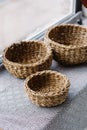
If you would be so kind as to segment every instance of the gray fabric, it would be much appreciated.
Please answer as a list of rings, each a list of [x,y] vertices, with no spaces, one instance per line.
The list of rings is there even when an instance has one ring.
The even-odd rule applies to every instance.
[[[64,107],[60,112],[60,114],[59,112],[51,122],[44,130],[87,130],[87,86],[85,89],[78,94],[78,96],[76,96],[75,100],[74,100],[69,104]]]
[[[8,114],[7,115],[5,114],[6,115],[0,114],[0,128],[4,129],[5,130],[36,130],[44,128],[44,126],[46,126],[48,124],[52,117],[52,115],[49,115],[49,114],[45,116],[46,115],[42,116],[38,115],[35,117],[36,116],[32,116],[28,118],[26,118],[19,116],[16,115],[16,116]]]
[[[74,100],[75,96],[83,89],[86,87],[87,83],[87,64],[79,65],[80,66],[67,67],[63,67],[63,66],[58,64],[57,62],[53,61],[53,63],[51,67],[52,70],[55,70],[67,75],[69,77],[71,84],[69,93],[67,101],[63,104],[59,106],[50,108],[44,108],[35,106],[37,105],[32,104],[30,100],[28,100],[25,94],[24,89],[24,80],[18,79],[14,77],[6,71],[6,70],[2,68],[0,71],[0,114],[0,121],[2,121],[2,117],[4,116],[4,120],[8,121],[10,124],[9,120],[11,121],[16,119],[17,124],[19,128],[19,130],[22,130],[22,128],[26,128],[25,130],[29,129],[30,130],[51,130],[51,126],[53,130],[56,130],[57,127],[62,129],[60,126],[64,124],[61,124],[61,113],[64,113],[66,109],[67,110],[67,112],[69,110],[71,101]],[[57,119],[59,118],[60,124],[56,123],[55,119],[59,120]],[[19,125],[18,123],[20,120],[21,124]],[[6,118],[5,115],[9,117],[10,118]],[[12,127],[10,130],[14,130]],[[65,113],[63,117],[66,116]],[[56,116],[60,115],[60,117],[59,117]],[[4,130],[7,130],[7,129],[4,128]],[[67,119],[67,123],[68,125],[68,121]],[[24,126],[22,127],[22,124]],[[65,108],[67,107],[68,109]],[[73,112],[72,109],[71,111]],[[64,123],[64,118],[63,121]],[[75,129],[78,130],[80,129]],[[10,113],[10,117],[9,115]],[[72,128],[71,130],[73,130]],[[53,128],[54,126],[54,129]]]

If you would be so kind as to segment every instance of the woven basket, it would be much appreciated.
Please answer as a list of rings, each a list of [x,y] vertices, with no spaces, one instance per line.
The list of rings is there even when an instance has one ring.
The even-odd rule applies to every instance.
[[[62,25],[54,27],[48,30],[45,36],[45,42],[50,44],[53,50],[53,55],[55,60],[67,65],[68,64],[75,65],[73,64],[78,64],[82,63],[87,62],[87,28],[77,25],[69,24],[64,24],[66,25]]]
[[[50,69],[48,68],[51,66],[52,60],[52,54],[50,46],[46,45],[47,44],[43,44],[45,43],[41,41],[27,41],[29,42],[25,42],[17,43],[12,45],[6,49],[5,50],[3,56],[3,61],[4,65],[9,72],[15,76],[19,78],[25,78],[31,74],[36,72],[38,71]]]
[[[61,74],[54,71],[48,70],[46,71],[44,71],[38,72],[34,74],[29,76],[25,81],[25,86],[24,88],[27,95],[31,100],[31,101],[37,105],[47,107],[55,106],[64,102],[67,97],[70,84],[70,83],[67,77]]]

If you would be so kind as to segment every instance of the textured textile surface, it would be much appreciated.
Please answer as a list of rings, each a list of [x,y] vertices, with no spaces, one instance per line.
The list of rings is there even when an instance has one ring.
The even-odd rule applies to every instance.
[[[71,126],[69,128],[65,125],[68,124],[68,120],[70,122],[71,117],[74,118],[73,115],[74,117],[75,116],[75,121],[81,119],[81,117],[83,114],[86,116],[86,114],[84,113],[82,114],[81,115],[81,110],[80,103],[84,103],[82,105],[85,105],[86,99],[85,100],[86,93],[85,95],[83,94],[84,97],[79,99],[77,98],[79,100],[74,100],[75,98],[78,93],[87,86],[87,64],[80,65],[78,66],[68,67],[64,67],[58,64],[57,62],[53,61],[51,68],[52,69],[67,75],[69,78],[71,82],[70,90],[69,93],[67,101],[63,104],[59,106],[50,108],[46,108],[38,107],[31,103],[31,102],[26,96],[24,92],[24,80],[18,79],[14,77],[5,70],[4,68],[0,69],[0,128],[5,129],[3,130],[8,130],[8,126],[9,126],[9,130],[15,130],[13,129],[24,130],[52,130],[58,130],[57,127],[62,129],[58,129],[61,130],[65,127],[66,129],[63,130],[74,130]],[[83,117],[81,121],[83,124],[82,128],[84,128],[87,126],[84,124],[84,120],[87,122],[87,121],[86,117],[83,119]],[[75,115],[75,112],[73,107],[72,109],[72,106],[74,107],[74,104],[76,112],[80,111],[80,112],[76,117]],[[82,110],[85,110],[86,108],[87,107],[82,107]],[[66,115],[68,117],[65,124]],[[80,110],[76,109],[76,108],[80,108]],[[75,123],[73,119],[71,120],[73,120],[73,124]],[[85,93],[87,92],[84,89]],[[79,130],[80,129],[75,129],[75,130]],[[79,116],[80,118],[77,117]],[[60,121],[59,123],[57,122]],[[83,101],[84,98],[84,102]],[[67,110],[67,114],[66,112]]]
[[[48,130],[87,130],[87,102],[86,104],[87,100],[87,87],[79,93],[76,97],[75,100],[74,100],[70,103],[71,104],[67,106],[67,105],[61,110],[63,111],[59,111],[61,112],[55,116],[54,120],[52,120],[51,124],[49,124]]]

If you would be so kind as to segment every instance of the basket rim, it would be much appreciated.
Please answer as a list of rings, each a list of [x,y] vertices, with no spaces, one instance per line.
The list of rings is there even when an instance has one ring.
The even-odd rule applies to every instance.
[[[66,26],[71,27],[77,27],[83,29],[87,31],[87,27],[85,25],[85,27],[80,25],[72,24],[60,24],[62,25],[53,26],[49,28],[45,34],[44,40],[46,44],[46,42],[48,42],[59,46],[65,48],[69,49],[70,48],[74,49],[79,48],[83,48],[87,47],[87,45],[76,45],[78,46],[74,45],[67,45],[61,44],[58,42],[56,42],[50,39],[49,36],[50,31],[57,27],[57,28],[63,26],[61,27],[65,26],[64,27]]]
[[[28,92],[29,92],[34,95],[37,96],[44,97],[48,96],[46,97],[50,97],[59,96],[57,95],[61,96],[64,94],[60,92],[58,93],[56,92],[54,93],[55,92],[51,93],[53,92],[47,93],[42,93],[40,92],[38,93],[33,90],[28,86],[28,82],[35,76],[42,75],[43,73],[47,73],[54,74],[55,72],[55,74],[63,77],[66,81],[66,91],[68,89],[69,91],[70,83],[70,82],[67,76],[61,73],[51,70],[46,70],[42,71],[39,71],[27,77],[25,81],[24,82],[24,88],[26,92],[26,86],[28,90]]]
[[[23,41],[17,42],[12,44],[3,51],[3,55],[2,58],[3,56],[3,61],[7,62],[9,64],[15,66],[13,65],[22,67],[24,66],[25,67],[29,66],[27,67],[33,67],[39,65],[40,65],[46,61],[48,59],[49,59],[50,56],[52,56],[52,50],[50,46],[43,41],[39,40],[27,40],[29,41]],[[34,63],[28,63],[22,64],[24,63],[19,63],[11,61],[10,60],[6,58],[6,53],[10,47],[11,47],[15,44],[20,44],[24,43],[25,42],[25,44],[29,42],[32,43],[32,42],[37,43],[38,42],[40,44],[44,45],[46,47],[47,51],[46,55],[45,56],[45,57]]]

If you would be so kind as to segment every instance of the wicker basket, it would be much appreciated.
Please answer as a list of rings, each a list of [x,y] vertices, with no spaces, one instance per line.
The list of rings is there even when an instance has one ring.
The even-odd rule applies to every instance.
[[[64,24],[66,25],[62,25],[54,27],[48,30],[45,36],[45,42],[50,44],[53,50],[53,55],[55,60],[58,61],[59,61],[64,64],[72,64],[70,65],[78,64],[82,63],[87,62],[87,28],[77,25],[69,24]]]
[[[23,42],[14,44],[9,47],[6,49],[5,50],[3,56],[3,61],[4,65],[9,72],[15,76],[19,78],[25,78],[31,74],[36,72],[38,71],[50,69],[48,68],[51,66],[52,60],[52,56],[51,47],[45,44],[43,43],[45,42],[39,41],[26,41],[28,42]]]
[[[70,84],[70,83],[67,77],[61,74],[54,71],[48,70],[46,71],[44,71],[38,72],[34,74],[29,76],[25,81],[25,86],[24,88],[27,95],[31,100],[31,101],[37,105],[45,107],[49,107],[58,105],[64,102],[67,97]]]

